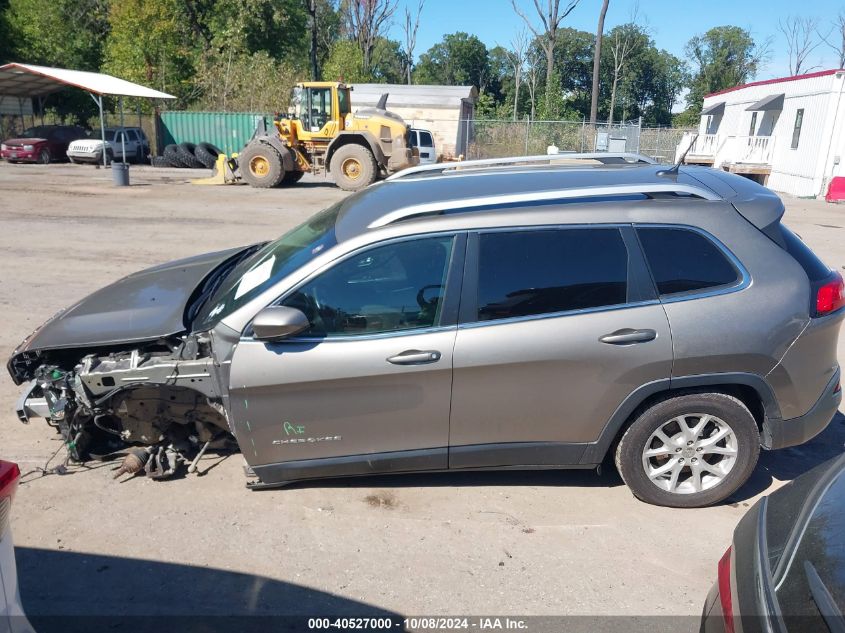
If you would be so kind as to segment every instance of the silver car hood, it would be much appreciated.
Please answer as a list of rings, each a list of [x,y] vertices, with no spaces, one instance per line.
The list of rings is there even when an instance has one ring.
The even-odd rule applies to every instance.
[[[58,313],[27,338],[15,352],[108,345],[154,340],[184,332],[186,328],[184,317],[186,306],[194,291],[207,276],[222,263],[243,251],[243,247],[191,257],[167,263],[132,274],[95,292],[73,306]]]

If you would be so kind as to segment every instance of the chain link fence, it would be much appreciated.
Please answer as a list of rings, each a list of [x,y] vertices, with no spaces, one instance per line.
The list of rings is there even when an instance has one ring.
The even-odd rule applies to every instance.
[[[510,156],[546,154],[550,146],[556,147],[559,152],[632,152],[645,154],[660,162],[673,162],[675,149],[687,129],[642,127],[639,122],[603,123],[591,125],[585,121],[547,121],[527,120],[518,121],[473,119],[460,122],[466,137],[461,144],[466,150],[466,159],[498,158]]]

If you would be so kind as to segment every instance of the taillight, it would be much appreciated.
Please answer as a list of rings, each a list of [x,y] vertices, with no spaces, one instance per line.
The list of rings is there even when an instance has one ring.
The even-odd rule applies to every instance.
[[[822,316],[831,313],[845,306],[845,284],[841,275],[838,272],[834,274],[834,279],[819,287],[816,294],[816,316]]]
[[[734,625],[732,604],[731,583],[731,559],[732,549],[730,546],[718,563],[718,584],[720,600],[726,633],[734,633]]]
[[[12,501],[18,485],[20,477],[20,471],[17,464],[0,460],[0,539],[5,532],[9,522]]]

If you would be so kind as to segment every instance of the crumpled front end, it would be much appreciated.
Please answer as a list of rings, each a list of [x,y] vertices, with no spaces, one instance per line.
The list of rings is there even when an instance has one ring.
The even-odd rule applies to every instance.
[[[133,447],[143,447],[129,452],[120,474],[144,473],[153,478],[166,478],[176,473],[182,465],[192,462],[207,449],[237,449],[237,444],[230,431],[223,402],[225,388],[213,358],[209,333],[201,333],[135,346],[130,348],[20,351],[10,359],[8,367],[16,381],[26,380],[26,386],[16,404],[16,414],[22,423],[42,418],[62,435],[72,460],[82,462],[94,456],[112,454]]]

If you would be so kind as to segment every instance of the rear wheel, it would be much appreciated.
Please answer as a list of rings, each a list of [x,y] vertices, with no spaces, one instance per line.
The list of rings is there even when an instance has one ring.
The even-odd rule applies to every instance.
[[[264,143],[251,143],[239,155],[238,159],[241,175],[245,181],[253,187],[264,188],[275,187],[281,183],[285,175],[282,159],[278,152],[270,146]]]
[[[722,393],[703,393],[679,396],[657,403],[642,413],[624,434],[616,450],[615,459],[618,471],[635,496],[646,502],[658,505],[683,508],[700,507],[720,502],[737,490],[748,478],[756,465],[760,448],[759,432],[755,419],[746,406],[736,398]]]
[[[376,161],[371,151],[365,147],[354,143],[342,146],[334,154],[331,159],[331,171],[338,186],[346,191],[357,191],[371,184],[376,180],[377,174]]]

